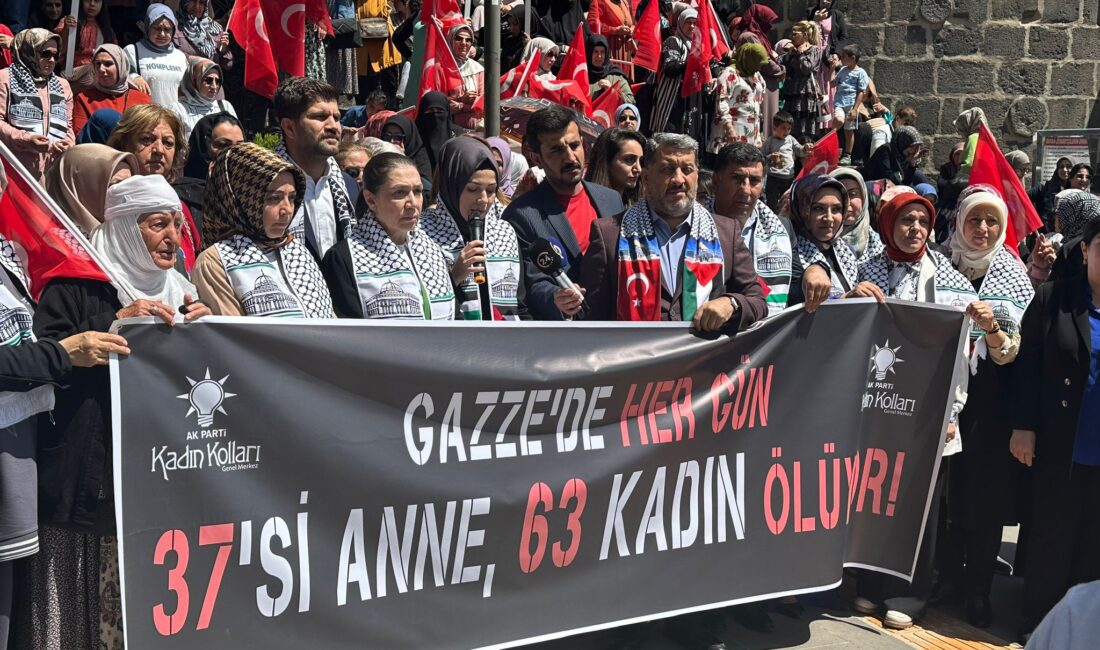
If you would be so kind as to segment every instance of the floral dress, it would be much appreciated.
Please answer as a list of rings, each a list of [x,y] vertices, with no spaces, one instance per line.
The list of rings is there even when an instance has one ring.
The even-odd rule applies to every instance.
[[[717,78],[716,107],[715,117],[712,125],[708,151],[716,153],[724,146],[733,142],[745,142],[758,147],[763,147],[762,112],[767,90],[763,76],[758,72],[749,77],[739,74],[734,66],[727,66]],[[731,124],[733,132],[732,139],[726,126]]]

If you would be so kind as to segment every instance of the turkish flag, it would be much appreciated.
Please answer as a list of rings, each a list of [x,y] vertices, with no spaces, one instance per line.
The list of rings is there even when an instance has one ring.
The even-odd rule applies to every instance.
[[[536,49],[531,58],[512,69],[502,76],[500,82],[500,99],[503,100],[518,96],[524,96],[526,92],[526,87],[534,73],[538,70],[542,52]],[[484,94],[476,99],[473,105],[474,110],[484,111]]]
[[[661,288],[660,259],[631,259],[620,250],[618,265],[619,284],[617,294],[617,321],[659,321],[661,315],[660,296]]]
[[[271,99],[278,84],[278,77],[270,41],[267,36],[263,13],[258,0],[239,0],[233,10],[228,27],[245,52],[245,77],[244,85],[246,89]]]
[[[595,121],[601,124],[606,128],[610,128],[617,125],[614,122],[614,115],[615,111],[623,102],[623,97],[619,84],[614,84],[599,94],[593,103],[590,117]]]
[[[660,27],[659,0],[651,0],[640,17],[634,32],[634,37],[637,44],[637,49],[634,59],[634,65],[654,72],[658,71],[662,45]]]
[[[453,27],[459,24],[465,23],[465,17],[456,0],[423,0],[419,22],[426,26],[434,20],[439,22],[445,36]]]
[[[305,76],[305,41],[306,5],[296,0],[259,0],[266,23],[267,33],[278,68],[293,76]]]
[[[995,138],[983,122],[980,126],[977,143],[970,172],[969,185],[987,184],[999,191],[1008,208],[1007,229],[1005,247],[1011,252],[1018,255],[1018,242],[1043,226],[1042,221],[1030,200],[1025,189],[1010,164],[1000,150]]]
[[[708,23],[708,28],[706,34],[710,36],[710,42],[713,58],[720,58],[732,49],[730,45],[726,34],[710,0],[700,0],[698,10],[700,15],[699,22],[701,25],[705,19]]]
[[[814,144],[813,151],[807,155],[803,162],[803,166],[797,178],[801,178],[808,174],[828,174],[838,166],[840,155],[839,139],[835,129],[829,132]]]
[[[14,245],[25,266],[30,283],[29,290],[36,301],[47,283],[54,278],[76,278],[103,281],[111,281],[97,262],[95,252],[81,232],[46,194],[40,184],[31,177],[6,146],[0,143],[0,158],[3,162],[0,177],[0,234]]]
[[[586,115],[591,115],[590,87],[587,68],[586,53],[584,39],[584,22],[578,25],[569,50],[561,65],[557,76],[558,80],[572,80],[577,82],[579,88],[588,99],[585,111]]]
[[[578,113],[585,114],[590,106],[590,99],[581,89],[578,83],[572,79],[542,80],[532,76],[527,94],[532,98],[549,100],[572,109]]]
[[[681,92],[681,97],[688,97],[702,91],[704,86],[712,80],[710,68],[710,63],[714,56],[711,40],[711,32],[716,27],[710,12],[700,11],[693,34],[691,47],[688,55]]]
[[[306,3],[305,13],[307,22],[312,24],[321,25],[329,36],[334,36],[334,31],[327,5],[326,0],[308,0]]]
[[[438,21],[432,20],[427,24],[427,31],[424,49],[424,64],[420,75],[419,98],[431,91],[438,91],[448,95],[462,87],[462,78],[451,49],[447,43]]]

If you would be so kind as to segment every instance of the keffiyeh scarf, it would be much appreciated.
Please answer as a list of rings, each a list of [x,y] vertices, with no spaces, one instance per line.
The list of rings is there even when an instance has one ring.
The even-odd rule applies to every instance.
[[[503,208],[499,202],[495,202],[485,215],[485,234],[487,253],[486,273],[492,314],[483,314],[479,288],[470,273],[458,287],[460,317],[464,320],[500,320],[517,314],[519,305],[517,295],[521,274],[518,240],[512,227],[501,219]],[[466,242],[449,211],[442,204],[421,213],[420,228],[447,253],[452,266]]]
[[[830,299],[840,298],[858,284],[859,265],[854,253],[843,241],[838,238],[839,245],[823,248],[807,237],[799,236],[797,240],[796,251],[803,269],[807,268],[814,263],[823,263],[829,268],[832,287],[830,294]]]
[[[1011,337],[1020,333],[1020,325],[1025,311],[1035,294],[1033,285],[1022,263],[1002,245],[994,255],[987,273],[982,280],[977,297],[990,305],[998,324],[1007,336]],[[973,349],[971,370],[976,371],[977,361],[988,357],[988,352],[983,331],[978,327],[977,323],[973,323],[970,332]]]
[[[9,68],[10,73],[8,93],[7,116],[8,122],[21,131],[58,140],[66,138],[68,133],[67,109],[64,90],[58,75],[51,75],[47,82],[47,88],[50,107],[45,109],[38,87],[30,70],[21,63],[15,62]],[[48,131],[44,131],[44,122],[48,111]]]
[[[455,297],[450,275],[447,253],[418,227],[409,233],[404,246],[397,246],[373,216],[368,216],[351,225],[347,237],[355,279],[364,318],[431,320],[453,320],[455,315]]]
[[[330,156],[327,161],[328,169],[326,177],[330,191],[333,197],[336,222],[337,241],[345,237],[354,220],[351,201],[347,194],[343,173],[334,158]],[[290,232],[297,237],[313,237],[307,233],[305,219],[295,219],[296,223],[292,224]],[[284,144],[280,144],[275,150],[276,154],[289,162],[293,162]]]
[[[961,311],[978,298],[971,283],[951,265],[950,261],[938,252],[928,249],[921,259],[912,263],[895,262],[889,259],[885,253],[877,255],[859,267],[858,281],[870,281],[880,287],[888,298],[917,301],[922,267],[930,263],[934,267],[931,279],[932,299],[927,302],[953,307]]]
[[[327,285],[317,264],[308,250],[299,240],[293,239],[284,245],[266,252],[250,238],[239,234],[215,244],[234,292],[246,315],[259,317],[334,318],[334,311]]]
[[[629,208],[623,217],[618,245],[618,270],[617,317],[623,321],[658,321],[661,317],[661,293],[662,279],[660,251],[653,224],[654,214],[645,200]],[[692,227],[684,246],[680,286],[682,290],[682,320],[692,321],[699,306],[709,300],[715,279],[721,281],[723,268],[723,252],[714,219],[705,207],[696,202],[692,207]]]
[[[778,216],[762,201],[758,201],[755,209],[742,230],[742,235],[754,259],[754,263],[758,278],[764,292],[770,316],[783,310],[787,307],[792,275],[793,248],[790,234]]]

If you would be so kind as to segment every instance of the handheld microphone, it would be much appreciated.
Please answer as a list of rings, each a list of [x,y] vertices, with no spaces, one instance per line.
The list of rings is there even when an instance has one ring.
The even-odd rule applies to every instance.
[[[470,214],[468,220],[468,224],[470,231],[471,241],[484,241],[484,232],[485,222],[484,215],[475,209]],[[487,276],[484,268],[473,271],[473,278],[475,283],[480,285],[487,282]]]
[[[566,272],[568,266],[562,255],[560,242],[540,238],[534,241],[531,247],[531,255],[537,268],[551,277],[561,288],[570,289],[578,295],[582,302],[580,315],[586,314],[589,310],[588,305],[584,301],[583,295],[577,286],[568,276]]]

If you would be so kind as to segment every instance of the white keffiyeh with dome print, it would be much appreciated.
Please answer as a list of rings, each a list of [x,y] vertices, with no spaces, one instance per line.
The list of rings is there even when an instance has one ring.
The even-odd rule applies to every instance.
[[[243,235],[236,235],[215,244],[228,278],[243,311],[248,316],[294,318],[334,318],[335,314],[327,285],[316,262],[304,244],[296,238],[284,245],[266,252],[251,239]]]
[[[518,239],[512,227],[500,218],[504,207],[496,200],[485,215],[485,232],[487,255],[486,273],[491,306],[503,316],[514,315],[518,310],[517,292],[521,274]],[[426,210],[421,215],[420,228],[447,252],[452,266],[466,242],[448,209],[441,202],[437,207]],[[459,287],[461,318],[465,320],[493,320],[492,314],[487,319],[481,312],[480,292],[471,272],[463,281]]]
[[[455,315],[455,297],[450,275],[448,254],[419,227],[408,233],[405,246],[397,246],[374,216],[368,215],[355,223],[349,228],[347,237],[355,279],[364,318],[428,320],[453,320]]]

